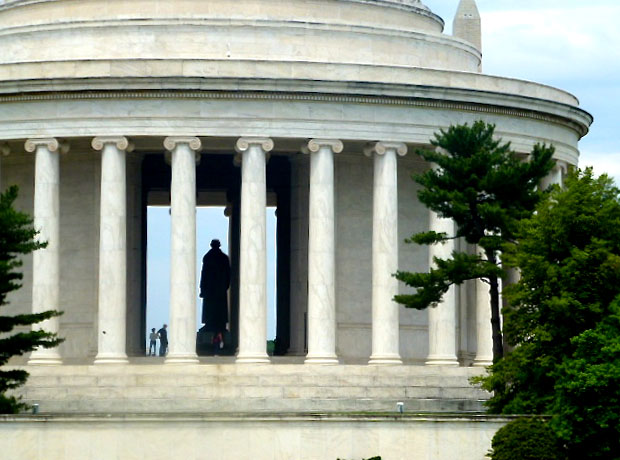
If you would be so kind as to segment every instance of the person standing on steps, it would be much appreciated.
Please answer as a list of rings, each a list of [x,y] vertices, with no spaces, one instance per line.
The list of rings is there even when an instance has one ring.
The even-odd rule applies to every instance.
[[[159,334],[160,344],[159,356],[165,356],[167,352],[168,345],[167,330],[167,324],[163,324],[163,327],[158,331],[156,332]]]
[[[211,248],[203,258],[200,285],[200,297],[203,298],[202,321],[205,325],[205,330],[213,334],[212,344],[215,352],[224,347],[224,336],[228,319],[228,300],[227,291],[230,285],[230,262],[228,256],[219,249],[221,245],[219,240],[213,239],[210,244]]]
[[[149,356],[156,356],[156,354],[157,340],[160,338],[158,333],[157,333],[155,328],[152,328],[151,331],[149,338],[150,339],[149,350]]]

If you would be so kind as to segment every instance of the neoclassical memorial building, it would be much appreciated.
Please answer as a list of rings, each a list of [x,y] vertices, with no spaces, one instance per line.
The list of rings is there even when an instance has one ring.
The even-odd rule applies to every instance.
[[[425,271],[434,255],[451,250],[404,244],[404,238],[424,229],[452,230],[452,223],[431,214],[418,200],[412,175],[431,167],[416,155],[440,128],[483,119],[524,158],[538,141],[555,145],[557,163],[550,181],[559,181],[568,166],[578,164],[578,140],[587,133],[592,120],[571,94],[545,85],[483,74],[480,18],[474,0],[455,0],[454,35],[444,34],[444,21],[417,0],[0,0],[0,187],[20,186],[19,208],[30,213],[48,246],[25,259],[23,288],[10,298],[9,313],[62,309],[64,315],[38,325],[66,339],[57,349],[39,350],[13,363],[32,374],[28,384],[18,392],[27,402],[39,404],[40,415],[0,419],[0,441],[19,458],[135,458],[152,457],[155,448],[182,438],[178,457],[197,458],[207,447],[220,457],[240,459],[357,458],[381,455],[385,458],[483,459],[493,433],[505,420],[479,414],[486,395],[467,382],[491,362],[490,313],[486,288],[473,282],[450,291],[439,307],[425,311],[408,311],[391,300],[406,289],[390,275],[398,269]],[[229,328],[236,354],[229,357],[199,357],[196,352],[197,273],[196,206],[226,206],[232,274]],[[162,361],[145,356],[147,208],[153,205],[171,206],[169,354]],[[277,208],[277,314],[276,357],[266,353],[266,208]],[[25,455],[25,438],[40,446]]]

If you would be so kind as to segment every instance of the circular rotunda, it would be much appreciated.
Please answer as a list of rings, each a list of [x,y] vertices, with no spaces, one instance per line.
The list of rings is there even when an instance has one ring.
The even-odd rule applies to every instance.
[[[196,206],[213,205],[227,207],[232,274],[229,328],[234,347],[227,365],[239,370],[247,363],[265,363],[250,369],[284,366],[309,378],[313,364],[333,364],[331,372],[373,373],[378,366],[397,375],[447,367],[465,383],[473,366],[487,366],[492,358],[488,306],[474,284],[461,287],[438,308],[423,312],[403,310],[391,300],[402,289],[390,275],[397,270],[428,270],[429,250],[401,243],[412,233],[441,225],[418,200],[411,176],[430,167],[414,151],[430,145],[430,139],[440,128],[482,120],[496,125],[496,133],[525,157],[539,141],[555,145],[557,166],[550,180],[559,180],[567,166],[578,164],[578,140],[586,134],[592,121],[573,95],[546,85],[483,74],[479,18],[474,0],[461,0],[452,35],[444,34],[444,21],[417,0],[4,0],[0,8],[0,186],[20,185],[19,207],[29,212],[49,246],[26,260],[24,287],[10,299],[12,312],[63,310],[64,314],[41,325],[65,338],[60,348],[34,351],[23,363],[34,378],[68,368],[77,373],[104,365],[132,367],[145,354],[147,206],[171,205],[170,308],[170,348],[164,362],[215,373],[196,352]],[[266,264],[265,207],[277,207],[277,356],[269,357],[266,347]],[[350,392],[341,400],[358,401],[366,395]]]

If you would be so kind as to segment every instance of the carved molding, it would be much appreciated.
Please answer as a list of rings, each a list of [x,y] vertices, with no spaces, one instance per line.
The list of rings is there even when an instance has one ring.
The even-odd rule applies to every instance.
[[[58,152],[64,154],[68,153],[70,147],[68,143],[64,142],[60,142],[54,138],[34,138],[30,139],[27,139],[25,143],[25,150],[30,153],[36,152],[37,147],[41,146],[47,148],[51,153]]]
[[[587,126],[563,116],[543,112],[538,110],[504,106],[475,101],[468,102],[462,101],[438,100],[426,98],[395,96],[374,96],[325,94],[258,91],[172,91],[168,90],[160,91],[107,91],[40,93],[12,95],[0,95],[0,103],[9,102],[50,101],[102,99],[186,99],[281,100],[371,104],[417,107],[436,109],[445,109],[486,114],[490,114],[529,119],[553,123],[566,126],[584,136],[589,130]]]
[[[370,158],[374,152],[378,155],[383,155],[389,150],[395,150],[398,156],[405,156],[407,153],[407,147],[405,143],[397,142],[387,142],[379,141],[370,143],[364,148],[364,154]]]
[[[98,136],[93,139],[91,143],[93,149],[99,151],[103,149],[106,144],[115,144],[117,149],[124,151],[129,152],[133,151],[133,144],[130,143],[126,137],[122,136]]]
[[[164,157],[167,164],[171,166],[172,160],[172,153],[179,144],[185,144],[189,146],[189,148],[195,152],[195,158],[196,164],[199,164],[201,156],[198,151],[202,148],[202,143],[198,137],[186,136],[169,136],[164,139],[164,146],[166,150]]]
[[[319,151],[323,147],[329,147],[333,153],[341,153],[344,147],[342,141],[335,139],[320,139],[310,139],[307,144],[307,150],[303,149],[304,153],[315,153]]]
[[[200,140],[198,137],[182,136],[169,136],[164,139],[164,145],[165,149],[171,152],[176,148],[178,144],[187,144],[191,150],[198,151],[202,145]]]
[[[242,137],[237,140],[235,147],[236,153],[238,154],[234,155],[233,162],[234,166],[238,167],[242,165],[243,152],[247,151],[251,145],[259,145],[265,154],[265,161],[268,162],[270,158],[269,152],[274,148],[274,144],[273,140],[269,138],[253,137]]]
[[[236,151],[240,153],[246,151],[252,145],[259,145],[264,152],[267,153],[271,151],[274,147],[274,143],[272,139],[268,138],[256,137],[242,137],[237,140],[235,147]]]

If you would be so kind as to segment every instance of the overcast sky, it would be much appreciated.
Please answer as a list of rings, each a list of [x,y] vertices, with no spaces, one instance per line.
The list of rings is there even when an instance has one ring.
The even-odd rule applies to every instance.
[[[582,108],[591,113],[595,120],[590,132],[580,143],[581,156],[580,167],[591,165],[598,174],[605,172],[615,177],[616,183],[620,183],[620,117],[617,112],[620,99],[620,28],[617,23],[620,18],[620,0],[476,0],[482,19],[483,47],[483,69],[484,73],[530,80],[554,86],[569,91],[579,98]],[[459,0],[422,0],[432,11],[442,17],[446,23],[446,32],[451,33],[451,24]]]

